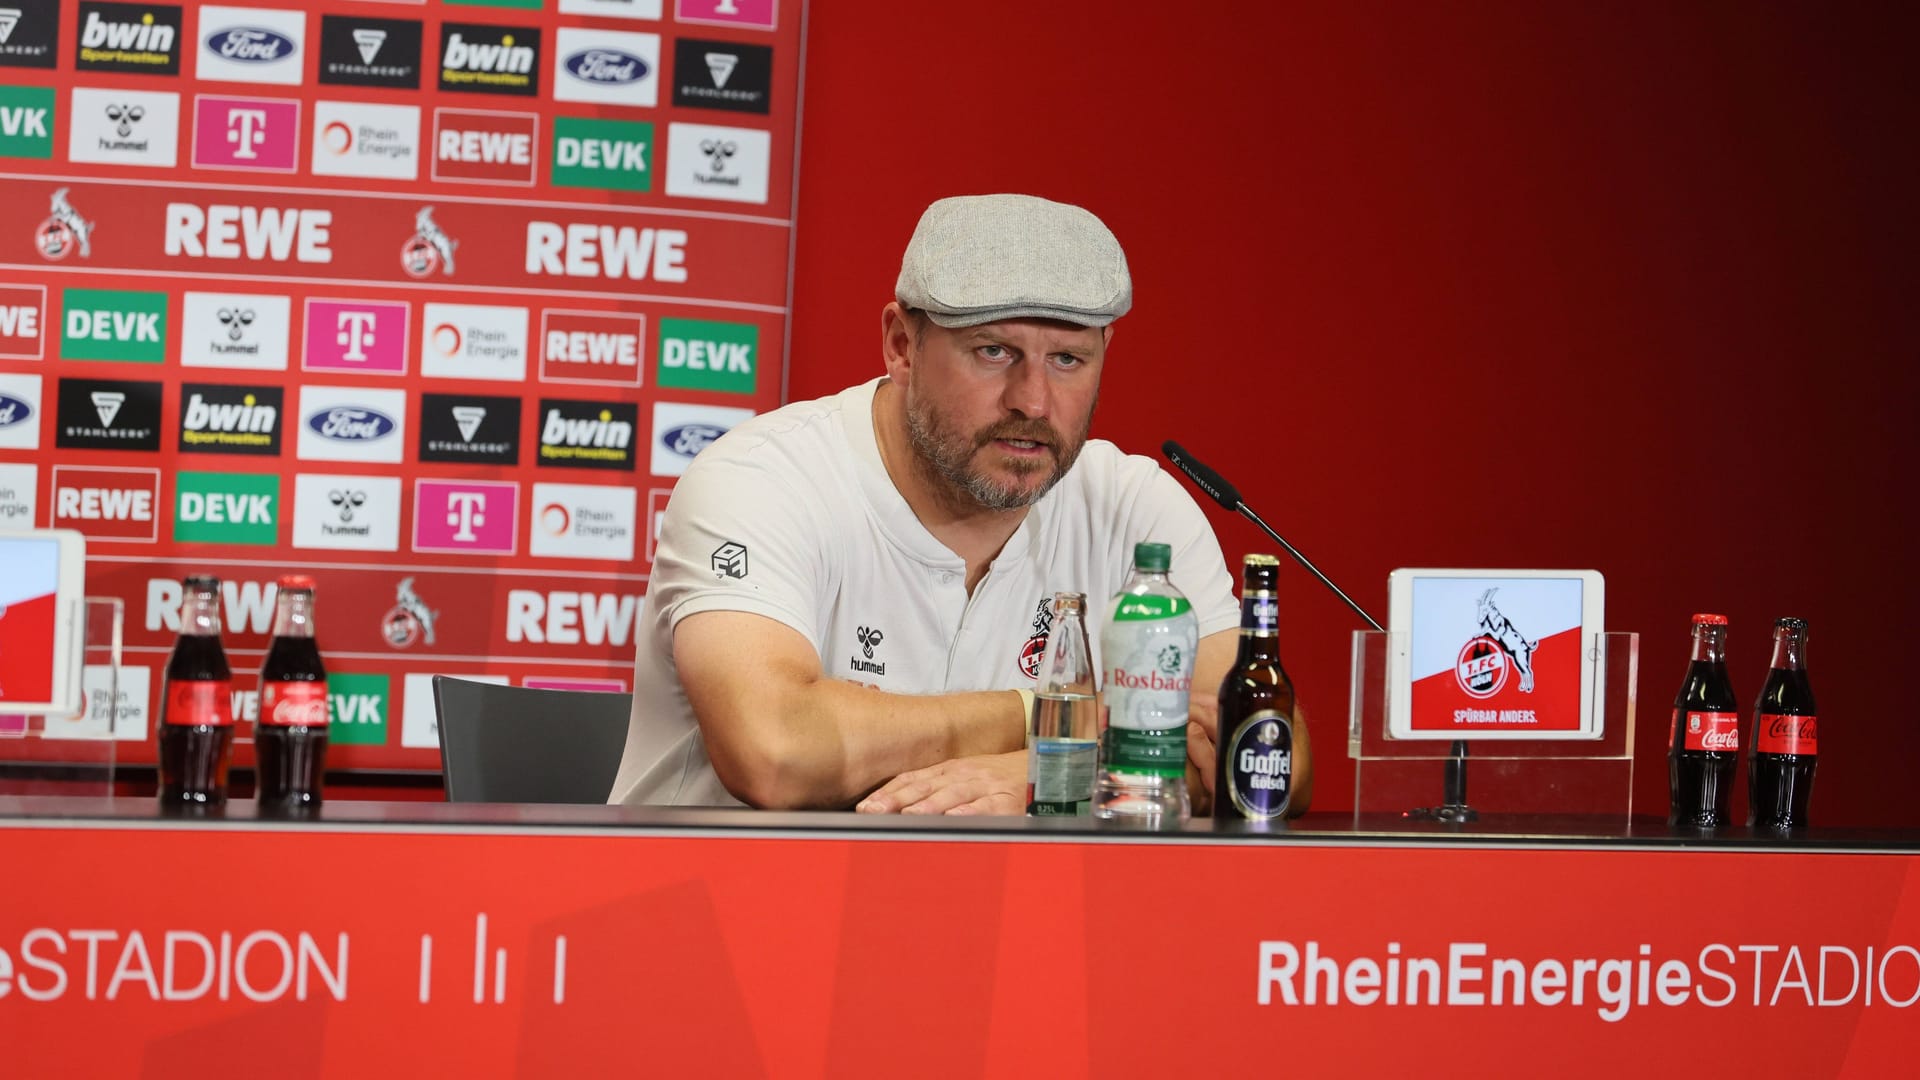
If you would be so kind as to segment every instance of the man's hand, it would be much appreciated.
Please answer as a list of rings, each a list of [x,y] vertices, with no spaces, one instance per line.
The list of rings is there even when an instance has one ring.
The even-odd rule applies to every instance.
[[[1187,730],[1188,761],[1187,770],[1187,783],[1192,811],[1196,816],[1208,816],[1212,808],[1216,775],[1216,748],[1209,728],[1191,718]]]
[[[858,803],[855,810],[864,813],[938,814],[1019,814],[1023,812],[1028,754],[1024,750],[1003,754],[956,758],[931,767],[900,774]]]

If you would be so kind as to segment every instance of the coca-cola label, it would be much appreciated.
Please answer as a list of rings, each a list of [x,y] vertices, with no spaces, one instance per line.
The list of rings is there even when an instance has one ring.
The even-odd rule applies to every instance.
[[[1754,735],[1754,749],[1758,753],[1813,756],[1817,754],[1817,716],[1773,714],[1758,714]]]
[[[259,706],[259,724],[271,726],[326,726],[329,722],[327,687],[324,681],[281,681],[264,683],[261,688]]]
[[[1685,750],[1730,752],[1739,750],[1739,716],[1732,712],[1686,712],[1681,723]]]
[[[162,720],[165,724],[231,726],[234,722],[232,707],[232,690],[230,680],[170,681],[167,693]]]

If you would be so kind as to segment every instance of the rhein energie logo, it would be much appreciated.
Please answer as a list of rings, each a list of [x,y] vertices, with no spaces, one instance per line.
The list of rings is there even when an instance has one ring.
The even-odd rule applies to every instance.
[[[1494,602],[1497,587],[1484,591],[1478,602],[1478,622],[1481,632],[1470,638],[1462,647],[1456,660],[1455,675],[1461,690],[1475,699],[1491,698],[1506,686],[1510,670],[1519,672],[1519,691],[1526,694],[1534,692],[1534,672],[1532,660],[1538,641],[1527,639],[1498,609]]]

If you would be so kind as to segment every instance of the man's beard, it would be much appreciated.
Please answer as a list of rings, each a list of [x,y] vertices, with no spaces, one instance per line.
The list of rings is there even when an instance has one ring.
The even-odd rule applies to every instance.
[[[1078,435],[1069,444],[1046,420],[1011,417],[975,433],[970,439],[952,430],[939,413],[924,402],[913,402],[910,397],[906,411],[909,437],[919,462],[945,484],[948,501],[962,504],[968,500],[987,510],[1006,511],[1024,508],[1041,499],[1070,469],[1090,433],[1092,410]],[[1045,481],[1030,489],[997,481],[971,464],[979,451],[997,440],[1034,441],[1051,449],[1050,459],[1009,459],[1008,467],[1023,476],[1050,469]]]

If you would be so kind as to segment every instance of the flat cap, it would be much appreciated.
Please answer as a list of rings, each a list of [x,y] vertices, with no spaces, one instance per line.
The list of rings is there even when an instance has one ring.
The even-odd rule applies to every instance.
[[[945,198],[932,203],[923,214],[906,249],[895,296],[906,307],[922,310],[940,327],[961,328],[1014,318],[1045,318],[1091,327],[1106,326],[1131,309],[1132,292],[1125,256],[1116,238],[1094,214],[1079,207],[1017,193]]]

